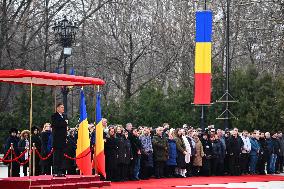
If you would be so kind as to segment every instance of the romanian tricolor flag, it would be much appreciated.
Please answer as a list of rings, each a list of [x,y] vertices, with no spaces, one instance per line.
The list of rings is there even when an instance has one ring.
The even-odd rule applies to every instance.
[[[211,100],[211,76],[212,78],[211,71],[211,46],[212,24],[212,12],[207,10],[201,11],[196,12],[196,37],[195,60],[195,89],[194,104],[205,105],[210,104]]]
[[[92,175],[91,155],[90,150],[90,143],[88,126],[87,115],[85,100],[83,89],[81,89],[80,109],[80,122],[79,126],[77,143],[76,156],[77,159],[76,160],[77,165],[83,175]]]
[[[96,133],[95,152],[95,165],[97,173],[99,173],[103,175],[106,179],[105,165],[105,161],[104,146],[104,142],[103,135],[104,129],[102,123],[101,108],[100,101],[100,97],[101,99],[100,93],[97,93],[96,100]]]

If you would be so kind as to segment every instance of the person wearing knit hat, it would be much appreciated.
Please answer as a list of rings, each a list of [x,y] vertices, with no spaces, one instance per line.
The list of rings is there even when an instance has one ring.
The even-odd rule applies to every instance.
[[[14,133],[17,134],[18,130],[19,129],[13,128],[12,127],[9,131],[10,136],[13,132]]]
[[[35,144],[36,149],[40,154],[41,152],[41,146],[40,131],[38,127],[34,126],[31,129],[31,143],[32,145]],[[40,175],[41,171],[41,169],[39,164],[40,160],[38,156],[35,156],[35,174],[32,176],[36,176]],[[32,168],[31,170],[33,170]]]
[[[33,134],[36,129],[39,133],[39,127],[35,126],[34,125],[31,129],[31,133]]]
[[[15,157],[13,154],[13,158],[14,158],[19,155],[18,148],[18,146],[19,138],[16,136],[18,131],[16,128],[11,128],[9,131],[9,136],[6,141],[5,146],[4,154],[5,152],[5,155],[10,148],[11,144],[13,144],[13,148],[16,155]],[[10,171],[11,169],[11,163],[8,163],[8,172],[10,177],[18,177],[20,176],[19,171],[20,173],[20,167],[18,163],[14,162],[12,164],[12,172]]]

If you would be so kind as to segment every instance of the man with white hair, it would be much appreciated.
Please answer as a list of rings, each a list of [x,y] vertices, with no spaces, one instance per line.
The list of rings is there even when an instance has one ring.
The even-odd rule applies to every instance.
[[[163,127],[158,127],[156,130],[156,135],[153,137],[152,142],[153,150],[154,154],[155,168],[155,177],[159,179],[164,177],[164,171],[166,162],[168,158],[168,145],[167,138],[163,136]]]

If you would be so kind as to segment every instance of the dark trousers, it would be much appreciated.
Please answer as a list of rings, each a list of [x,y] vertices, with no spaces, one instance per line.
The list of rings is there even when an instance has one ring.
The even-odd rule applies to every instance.
[[[202,163],[201,175],[206,176],[211,176],[211,159],[206,159],[208,158],[204,157],[203,156]]]
[[[117,171],[116,178],[118,181],[124,181],[128,179],[127,172],[128,174],[128,165],[123,163],[119,163],[117,167]]]
[[[122,170],[122,180],[126,180],[124,181],[129,180],[129,174],[128,176],[129,172],[129,164],[123,164],[122,167],[123,167]]]
[[[134,173],[135,161],[133,158],[130,163],[129,168],[128,174],[129,174],[128,178],[130,179],[134,179]]]
[[[46,175],[50,175],[51,173],[51,166],[49,165],[42,165],[41,168],[41,174]]]
[[[193,166],[193,172],[192,172],[194,176],[199,176],[200,174],[201,167],[199,166]]]
[[[64,156],[64,149],[60,148],[56,148],[53,156],[53,174],[65,174],[64,165],[63,166]]]
[[[193,165],[192,162],[190,162],[186,164],[186,171],[187,171],[186,175],[187,177],[191,177],[193,175],[192,170]]]
[[[174,165],[166,165],[165,168],[166,166],[165,171],[166,169],[165,176],[168,177],[173,177],[175,174],[175,170],[176,166]]]
[[[240,159],[238,154],[234,155],[231,155],[229,160],[230,174],[234,176],[236,176],[240,175]]]
[[[247,153],[242,153],[240,156],[240,162],[241,170],[241,174],[248,174],[249,172],[248,168],[249,166],[249,154]]]
[[[23,170],[24,176],[27,176],[27,168],[29,167],[29,163],[28,163],[24,165],[23,166]]]
[[[283,172],[283,156],[278,156],[276,162],[276,172]]]
[[[218,158],[212,158],[211,161],[211,174],[215,176],[217,175],[217,170],[218,162]]]
[[[11,166],[11,163],[8,164],[8,171],[9,177],[19,177],[20,175],[20,167],[19,163],[15,162],[12,162],[12,166]],[[12,167],[12,176],[10,173],[11,168]]]
[[[224,163],[224,174],[227,175],[229,174],[230,170],[229,162],[230,156],[226,154],[225,156]]]
[[[33,159],[32,162],[31,169],[31,173],[33,176],[37,176],[41,174],[41,168],[39,164],[40,160],[38,156],[36,154],[35,157],[35,164],[33,164]],[[35,171],[33,174],[33,166],[35,166]],[[33,153],[32,156],[30,157],[33,157]]]
[[[217,175],[219,176],[223,176],[224,174],[224,159],[218,159],[217,168]]]
[[[266,174],[265,171],[265,166],[266,160],[264,156],[265,155],[260,155],[258,160],[257,167],[257,172],[262,175]]]
[[[165,163],[164,161],[155,161],[155,177],[158,178],[164,177],[164,173]]]
[[[280,161],[279,166],[280,167],[279,170],[281,172],[283,172],[284,156],[279,156]]]
[[[68,175],[76,175],[77,174],[76,171],[76,166],[71,165],[73,166],[68,167],[67,172]]]

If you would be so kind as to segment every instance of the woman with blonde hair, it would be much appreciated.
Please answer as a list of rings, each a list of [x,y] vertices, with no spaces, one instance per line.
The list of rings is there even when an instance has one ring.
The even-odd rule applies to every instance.
[[[51,124],[49,123],[45,123],[43,127],[43,129],[41,135],[41,154],[44,158],[45,157],[50,153],[52,146],[52,139],[51,128]],[[52,156],[45,160],[40,160],[40,163],[39,163],[41,167],[41,174],[46,175],[44,174],[49,175],[51,174]]]
[[[28,130],[23,130],[21,133],[21,138],[18,144],[19,152],[21,153],[25,151],[25,150],[29,148],[29,143],[30,131]],[[26,161],[29,157],[29,152],[28,150],[22,158],[20,158],[20,161],[22,162]],[[27,162],[24,166],[23,164],[23,170],[24,176],[27,176],[27,168],[29,164]]]

